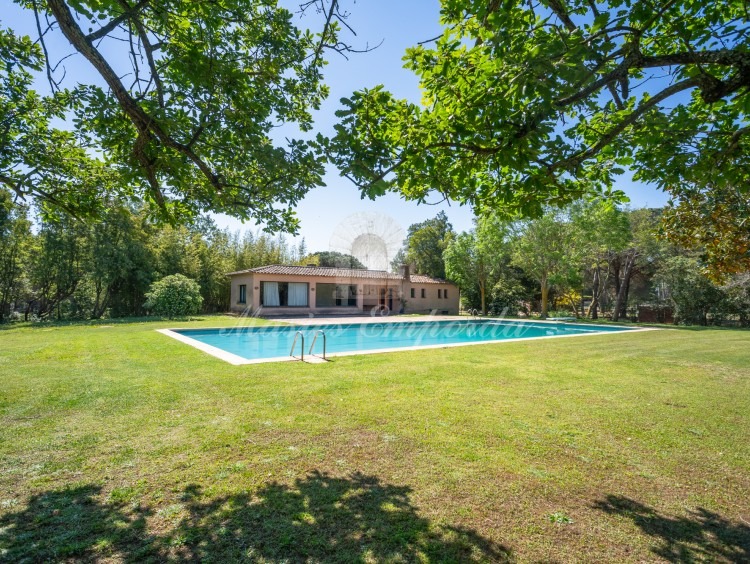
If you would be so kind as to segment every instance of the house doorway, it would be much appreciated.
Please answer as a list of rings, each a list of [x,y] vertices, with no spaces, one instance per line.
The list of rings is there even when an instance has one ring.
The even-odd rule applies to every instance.
[[[389,311],[393,311],[393,288],[380,288],[380,298],[379,305],[383,308],[387,307]]]

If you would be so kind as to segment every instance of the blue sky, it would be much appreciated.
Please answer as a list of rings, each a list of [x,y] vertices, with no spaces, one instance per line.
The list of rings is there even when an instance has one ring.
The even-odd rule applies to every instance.
[[[396,96],[418,102],[421,98],[416,77],[402,67],[402,58],[407,48],[440,33],[438,0],[345,0],[343,4],[351,13],[348,22],[358,34],[350,42],[357,48],[382,44],[371,52],[350,55],[349,61],[334,53],[329,54],[330,63],[325,69],[325,79],[330,88],[330,96],[316,116],[315,132],[331,133],[336,120],[334,113],[339,106],[339,99],[359,89],[382,84]],[[301,221],[300,235],[305,237],[309,251],[326,250],[336,226],[352,214],[359,212],[373,212],[388,215],[405,229],[411,224],[433,217],[441,210],[445,211],[457,231],[471,229],[473,213],[469,208],[456,205],[430,206],[407,202],[394,195],[387,195],[375,201],[362,200],[357,188],[331,168],[325,176],[327,186],[311,191],[298,207],[297,214]],[[626,175],[618,187],[628,193],[632,207],[665,205],[667,195],[654,188],[633,183]],[[29,11],[23,11],[3,0],[2,24],[35,36],[33,17]],[[66,61],[69,78],[73,73],[79,81],[99,81],[86,61],[79,56]],[[258,230],[254,223],[244,224],[226,216],[214,216],[219,226],[242,230]],[[319,27],[320,17],[309,13],[300,22],[300,26]],[[48,45],[53,52],[69,52],[64,43]],[[282,0],[282,4],[293,10],[299,5],[294,0]],[[40,80],[40,88],[47,83]]]

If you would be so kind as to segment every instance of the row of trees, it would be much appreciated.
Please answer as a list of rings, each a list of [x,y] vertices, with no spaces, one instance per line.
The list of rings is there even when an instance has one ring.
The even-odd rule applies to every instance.
[[[53,218],[32,217],[28,209],[13,204],[7,199],[0,202],[0,321],[13,317],[48,319],[119,317],[143,314],[147,291],[153,283],[168,275],[181,274],[199,283],[205,312],[225,311],[228,307],[229,283],[225,273],[261,265],[315,261],[316,257],[308,257],[304,240],[298,245],[291,245],[284,238],[249,232],[243,235],[219,229],[210,220],[202,219],[185,226],[170,227],[153,223],[141,208],[112,207],[101,222],[86,223],[60,213]]]
[[[538,218],[516,220],[490,215],[476,219],[474,230],[457,234],[442,213],[433,219],[410,226],[404,246],[393,264],[404,260],[413,264],[418,272],[454,280],[461,288],[464,308],[477,308],[485,314],[537,310],[544,318],[552,310],[594,319],[603,315],[616,320],[628,317],[636,304],[648,304],[659,311],[668,308],[673,311],[677,320],[685,323],[706,324],[731,318],[744,325],[750,324],[750,274],[741,272],[719,279],[708,277],[704,256],[671,243],[661,236],[664,209],[625,210],[606,200],[579,201],[561,210],[549,209]]]
[[[392,264],[411,263],[417,272],[453,280],[460,285],[464,306],[488,313],[540,312],[543,317],[553,310],[595,319],[603,315],[616,320],[631,315],[634,303],[671,308],[680,322],[703,324],[732,318],[743,325],[750,324],[750,272],[732,274],[719,281],[707,277],[703,258],[659,237],[663,210],[624,210],[609,202],[598,200],[574,204],[562,210],[549,210],[538,219],[510,221],[494,215],[478,218],[472,231],[456,233],[444,213],[409,228],[405,244]],[[141,315],[146,312],[147,294],[154,283],[169,275],[183,275],[198,283],[204,312],[226,311],[230,285],[225,273],[267,264],[311,264],[361,269],[363,265],[352,256],[331,252],[308,253],[304,239],[297,245],[289,244],[283,237],[249,232],[242,236],[219,228],[205,217],[185,226],[167,226],[153,222],[144,208],[111,206],[102,222],[86,223],[61,213],[54,216],[32,216],[28,209],[7,199],[0,201],[0,318],[79,319]]]

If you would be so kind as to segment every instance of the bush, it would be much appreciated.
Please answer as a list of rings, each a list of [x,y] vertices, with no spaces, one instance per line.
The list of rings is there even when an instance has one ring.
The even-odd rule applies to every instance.
[[[491,290],[489,298],[489,310],[494,315],[507,315],[514,316],[521,312],[528,314],[527,308],[525,304],[530,301],[532,296],[526,288],[517,280],[513,278],[504,278],[499,280]]]
[[[741,273],[731,278],[723,288],[727,298],[727,305],[729,312],[737,317],[739,323],[742,327],[746,327],[750,326],[750,273]]]
[[[680,256],[676,256],[666,260],[657,273],[656,281],[663,284],[669,289],[669,293],[674,309],[676,323],[684,324],[707,325],[711,322],[719,325],[728,310],[726,296],[723,290],[706,277],[696,259]]]
[[[152,284],[146,296],[147,300],[144,306],[150,313],[171,319],[177,317],[182,317],[198,313],[203,303],[199,284],[195,281],[180,274],[167,276]]]

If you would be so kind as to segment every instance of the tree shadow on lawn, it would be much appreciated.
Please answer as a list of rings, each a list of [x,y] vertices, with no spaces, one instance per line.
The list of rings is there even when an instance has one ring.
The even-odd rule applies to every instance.
[[[146,523],[147,511],[138,509],[128,513],[123,506],[115,504],[104,504],[99,501],[101,487],[85,485],[46,492],[32,496],[26,508],[19,512],[0,515],[0,562],[16,562],[59,561],[71,559],[89,560],[107,554],[129,552],[134,560],[139,549],[151,541],[146,536]]]
[[[734,523],[716,513],[700,508],[688,517],[673,517],[661,515],[651,508],[626,497],[610,495],[605,500],[596,502],[593,507],[607,513],[627,517],[646,534],[658,540],[659,544],[652,549],[655,554],[671,562],[713,561],[750,562],[750,526],[739,523]]]
[[[190,561],[310,561],[343,562],[423,560],[445,562],[485,561],[506,562],[514,559],[508,549],[466,528],[434,523],[420,516],[410,500],[411,488],[383,483],[376,477],[357,474],[343,478],[315,472],[289,486],[272,482],[253,493],[235,494],[218,498],[206,498],[198,486],[186,486],[176,509],[176,520],[168,532],[148,534],[145,520],[153,513],[141,508],[129,511],[126,506],[96,501],[100,489],[91,486],[48,492],[33,497],[26,509],[0,518],[0,560],[92,559],[113,556],[129,561],[176,559]]]

